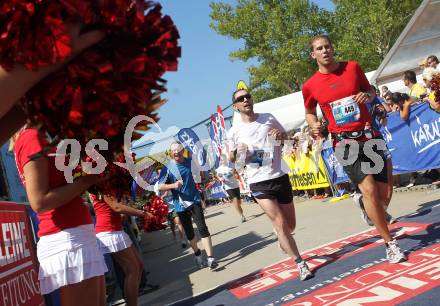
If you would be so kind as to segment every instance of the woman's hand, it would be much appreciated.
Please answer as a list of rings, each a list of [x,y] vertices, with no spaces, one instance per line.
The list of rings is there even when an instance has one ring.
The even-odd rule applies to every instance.
[[[174,184],[174,189],[178,189],[183,186],[183,181],[179,180],[177,180]]]
[[[87,48],[97,43],[105,36],[104,32],[95,30],[81,34],[80,31],[82,26],[82,22],[77,22],[73,23],[66,23],[66,28],[70,35],[72,51],[72,55],[62,62],[44,67],[42,67],[35,71],[30,71],[24,68],[22,64],[17,63],[12,71],[7,71],[0,67],[0,91],[2,94],[2,100],[0,104],[0,118],[7,114],[12,107],[24,96],[26,92],[44,78],[58,70],[75,57]],[[2,127],[0,124],[0,130]]]
[[[95,44],[104,38],[105,35],[103,31],[95,30],[80,34],[82,23],[80,22],[76,22],[74,23],[66,23],[66,27],[71,39],[72,55],[70,59],[76,56],[89,47]]]

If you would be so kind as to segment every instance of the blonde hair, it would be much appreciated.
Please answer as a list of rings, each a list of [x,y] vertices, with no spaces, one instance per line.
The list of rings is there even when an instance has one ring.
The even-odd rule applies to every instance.
[[[424,80],[431,81],[434,75],[440,73],[440,71],[434,68],[430,67],[423,69],[422,77]]]

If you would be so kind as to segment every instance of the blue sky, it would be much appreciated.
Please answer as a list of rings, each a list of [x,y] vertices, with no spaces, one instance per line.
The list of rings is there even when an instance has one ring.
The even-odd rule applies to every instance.
[[[168,82],[168,92],[163,95],[169,101],[158,110],[160,118],[159,125],[164,132],[160,133],[156,128],[152,128],[152,133],[144,137],[140,142],[145,143],[165,136],[168,128],[168,134],[173,134],[180,128],[189,127],[207,118],[216,111],[216,104],[225,107],[231,103],[231,95],[238,80],[242,79],[246,81],[249,79],[246,68],[250,64],[239,61],[230,62],[229,57],[230,52],[242,47],[242,43],[219,35],[209,27],[210,21],[210,9],[209,4],[213,1],[203,0],[170,0],[166,1],[159,1],[163,7],[163,13],[171,16],[179,31],[181,39],[182,55],[179,62],[178,71],[167,73],[164,77]],[[325,8],[332,8],[334,4],[329,0],[312,1]],[[207,137],[207,127],[201,127],[194,130],[202,138]],[[233,0],[224,0],[220,2],[234,4],[238,1]],[[135,152],[140,156],[145,155],[148,151],[140,152]],[[233,111],[229,110],[224,115],[231,115]]]

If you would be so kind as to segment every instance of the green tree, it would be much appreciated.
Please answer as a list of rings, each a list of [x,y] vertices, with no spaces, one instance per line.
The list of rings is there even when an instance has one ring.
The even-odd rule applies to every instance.
[[[423,0],[401,0],[397,1],[391,0],[333,0],[335,7],[335,25],[332,29],[331,34],[339,58],[346,60],[352,59],[358,61],[365,71],[371,71],[376,69],[380,64],[422,1]]]
[[[258,65],[251,65],[248,69],[250,77],[250,85],[255,101],[261,101],[298,91],[301,85],[316,69],[309,55],[308,41],[315,35],[329,32],[333,22],[333,13],[320,8],[316,5],[306,0],[238,0],[236,7],[223,3],[211,3],[211,26],[218,34],[243,41],[244,47],[231,53],[230,56],[231,60],[238,60],[247,61],[252,59],[257,61]]]
[[[375,70],[384,58],[422,1],[421,0],[333,0],[335,7],[334,11],[327,11],[306,0],[237,0],[237,6],[221,3],[211,3],[211,26],[218,34],[243,41],[244,47],[229,54],[232,60],[256,60],[257,65],[251,65],[248,69],[250,77],[250,86],[256,101],[261,101],[298,91],[304,81],[314,73],[316,67],[309,55],[308,40],[318,34],[329,33],[332,38],[339,60],[357,60],[365,71]]]

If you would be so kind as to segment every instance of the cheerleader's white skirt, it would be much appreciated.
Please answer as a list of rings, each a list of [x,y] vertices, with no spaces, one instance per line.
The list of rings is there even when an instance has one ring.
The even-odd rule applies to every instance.
[[[84,280],[103,275],[107,272],[107,267],[105,263],[104,258],[98,247],[94,228],[92,224],[89,224],[67,229],[57,233],[41,237],[37,244],[37,255],[40,266],[39,271],[39,277],[41,294],[47,294],[63,286],[80,282]]]

